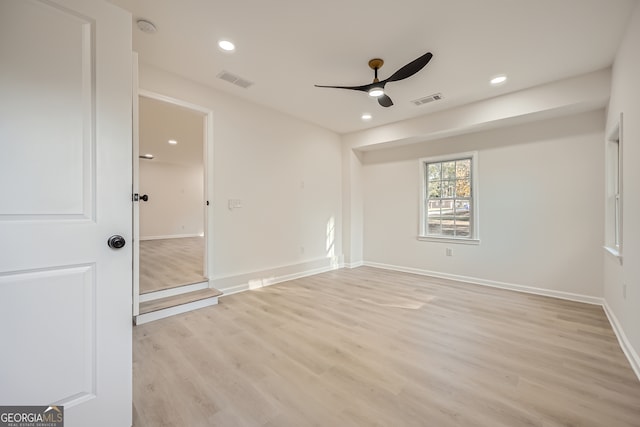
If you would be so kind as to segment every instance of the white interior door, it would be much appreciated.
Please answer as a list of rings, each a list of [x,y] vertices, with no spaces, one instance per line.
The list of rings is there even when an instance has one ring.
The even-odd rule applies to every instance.
[[[131,126],[132,103],[131,15],[102,0],[0,0],[0,334],[2,341],[0,356],[0,405],[64,405],[65,426],[130,426],[132,395],[131,302],[132,273],[131,230]],[[127,243],[121,250],[107,247],[107,239],[115,234],[123,236]]]
[[[132,175],[133,181],[132,190],[133,194],[139,195],[139,98],[138,94],[139,78],[139,72],[138,53],[133,51],[132,76],[132,140],[133,144],[132,151]],[[132,207],[132,224],[133,228],[132,232],[133,270],[132,281],[133,279],[132,300],[133,304],[132,311],[133,318],[139,315],[140,295],[140,241],[139,198],[135,198]]]

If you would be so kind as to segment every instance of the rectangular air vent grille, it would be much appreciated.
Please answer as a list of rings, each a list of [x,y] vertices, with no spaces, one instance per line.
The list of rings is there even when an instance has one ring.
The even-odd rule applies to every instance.
[[[217,77],[223,80],[245,89],[253,85],[253,83],[234,74],[226,71],[222,71]]]
[[[431,102],[436,101],[443,99],[443,97],[441,93],[437,93],[418,99],[411,101],[417,106],[423,105]]]

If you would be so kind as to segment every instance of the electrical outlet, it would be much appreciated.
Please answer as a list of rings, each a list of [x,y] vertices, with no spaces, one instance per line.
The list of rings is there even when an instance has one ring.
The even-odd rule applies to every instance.
[[[627,295],[627,285],[625,284],[623,284],[622,289],[623,299],[627,300],[626,299]]]
[[[452,256],[452,249],[450,248],[446,248],[446,256]]]
[[[300,254],[304,255],[303,254],[305,253],[305,249],[304,246],[301,246],[300,249]]]

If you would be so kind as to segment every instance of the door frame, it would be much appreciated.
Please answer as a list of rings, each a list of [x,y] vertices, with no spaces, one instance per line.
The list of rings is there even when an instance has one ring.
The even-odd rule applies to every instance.
[[[138,165],[139,157],[139,109],[138,105],[140,96],[168,103],[195,111],[203,114],[203,120],[204,138],[203,142],[204,202],[203,210],[204,216],[205,247],[203,264],[203,275],[211,288],[211,281],[213,270],[213,170],[214,161],[213,114],[212,109],[186,101],[155,92],[139,88],[137,84],[137,53],[134,68],[136,76],[134,107],[133,166],[133,194],[139,193],[139,169]],[[133,214],[133,238],[134,242],[133,253],[133,317],[139,315],[139,307],[140,303],[139,258],[140,233],[139,224],[139,203],[134,203]]]

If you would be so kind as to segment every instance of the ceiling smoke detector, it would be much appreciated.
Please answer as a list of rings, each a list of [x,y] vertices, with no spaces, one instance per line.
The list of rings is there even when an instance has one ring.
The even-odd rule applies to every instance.
[[[143,32],[149,34],[153,34],[157,32],[157,27],[150,21],[143,19],[138,19],[136,22],[138,29]]]

